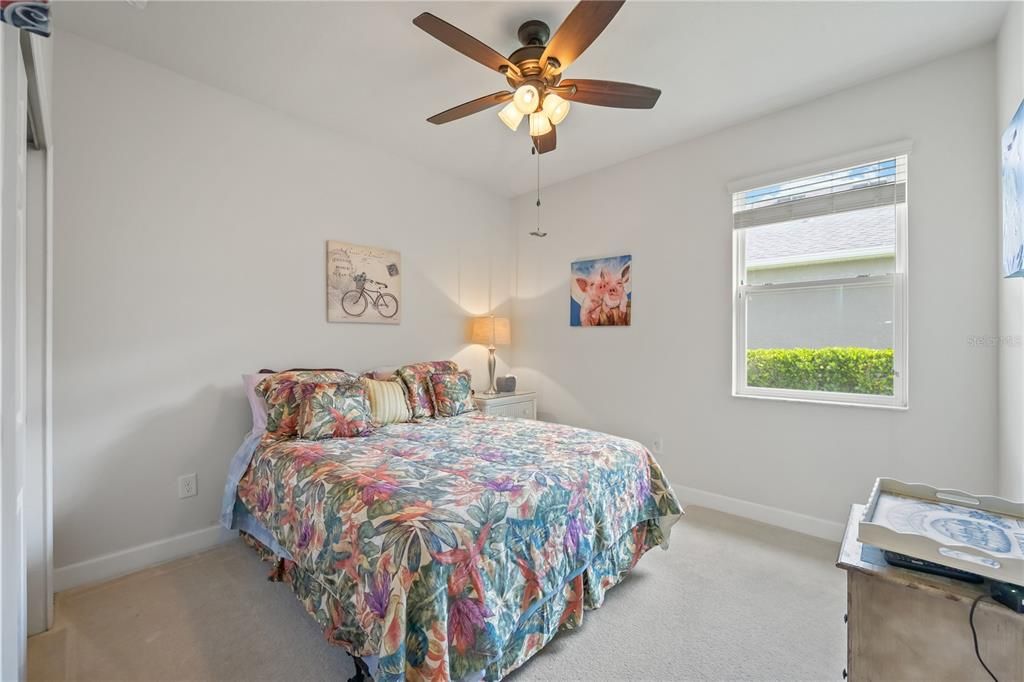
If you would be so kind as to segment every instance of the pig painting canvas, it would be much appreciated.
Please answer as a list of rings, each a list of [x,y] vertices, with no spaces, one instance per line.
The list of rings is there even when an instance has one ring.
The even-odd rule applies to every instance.
[[[605,326],[627,326],[631,324],[632,295],[631,290],[631,255],[575,261],[571,265],[570,296],[570,325],[576,327]]]
[[[1003,276],[1008,277],[1024,277],[1024,102],[1022,102],[1002,139],[1002,182],[1003,224]]]

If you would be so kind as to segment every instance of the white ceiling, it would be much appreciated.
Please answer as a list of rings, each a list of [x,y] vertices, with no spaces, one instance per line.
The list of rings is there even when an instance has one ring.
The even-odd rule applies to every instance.
[[[431,11],[507,55],[518,46],[515,29],[525,20],[539,17],[555,29],[574,3],[524,2],[151,2],[141,10],[124,2],[71,2],[56,5],[54,25],[246,98],[400,154],[511,197],[529,191],[536,181],[525,125],[515,135],[501,124],[494,109],[439,127],[424,122],[427,116],[506,86],[503,78],[438,42],[410,23],[422,11]],[[568,77],[630,81],[663,89],[656,109],[635,111],[576,105],[558,131],[558,149],[542,158],[545,186],[993,39],[1007,5],[987,2],[880,2],[676,3],[629,1],[595,43],[567,72]]]

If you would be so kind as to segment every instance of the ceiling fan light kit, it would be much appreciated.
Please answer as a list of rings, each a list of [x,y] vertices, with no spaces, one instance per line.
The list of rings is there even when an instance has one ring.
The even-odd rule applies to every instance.
[[[525,84],[518,87],[515,92],[513,98],[513,102],[518,110],[525,115],[534,113],[538,109],[539,95],[539,91],[533,84]]]
[[[514,102],[510,102],[498,112],[498,116],[506,126],[510,128],[513,132],[517,130],[525,115],[517,108]]]
[[[546,114],[542,112],[535,112],[530,115],[530,133],[531,137],[538,137],[548,134],[552,129],[551,123]]]
[[[625,0],[583,0],[572,11],[554,34],[543,21],[529,20],[521,25],[517,34],[522,46],[506,57],[454,26],[429,13],[423,13],[413,20],[414,25],[466,56],[502,74],[512,90],[496,92],[452,108],[427,119],[434,124],[447,123],[501,104],[506,104],[497,114],[501,121],[515,132],[526,115],[530,117],[529,128],[534,147],[541,155],[556,148],[555,128],[567,118],[571,102],[618,108],[653,108],[661,94],[659,89],[611,81],[589,80],[561,81],[562,74],[600,34],[623,5]]]
[[[570,106],[569,102],[553,92],[549,92],[545,97],[542,106],[543,110],[553,125],[558,125],[564,121],[569,112]]]

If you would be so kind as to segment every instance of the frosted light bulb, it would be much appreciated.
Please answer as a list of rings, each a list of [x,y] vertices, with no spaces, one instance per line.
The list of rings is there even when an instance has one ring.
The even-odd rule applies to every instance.
[[[524,84],[516,90],[513,98],[513,102],[518,110],[525,115],[534,113],[538,107],[539,93],[536,87],[530,84]]]

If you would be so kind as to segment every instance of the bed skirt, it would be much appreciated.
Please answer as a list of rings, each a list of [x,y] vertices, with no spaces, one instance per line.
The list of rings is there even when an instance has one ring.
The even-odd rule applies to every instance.
[[[641,523],[566,579],[562,590],[543,596],[538,594],[533,604],[528,605],[517,629],[500,654],[491,661],[487,668],[458,681],[499,680],[523,664],[543,647],[561,630],[575,629],[582,624],[584,610],[596,609],[603,604],[607,591],[625,578],[643,554],[656,545],[663,544],[663,533],[655,519]],[[257,539],[244,531],[240,531],[241,538],[272,565],[268,580],[287,582],[310,614],[320,625],[328,642],[344,648],[355,659],[356,675],[350,682],[371,679],[379,682],[404,679],[404,675],[378,669],[376,652],[362,650],[359,644],[365,640],[363,634],[339,626],[346,621],[339,615],[346,609],[343,601],[320,582],[314,573],[301,567],[293,561],[278,555]]]

